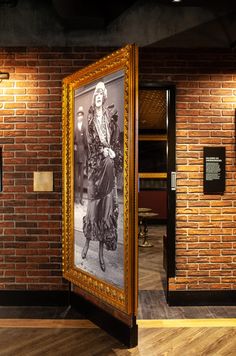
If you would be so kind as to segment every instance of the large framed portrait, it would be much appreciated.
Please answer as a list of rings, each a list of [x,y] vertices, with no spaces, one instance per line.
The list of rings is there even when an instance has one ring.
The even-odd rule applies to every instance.
[[[136,204],[137,178],[136,141],[137,74],[136,70],[137,60],[137,51],[135,45],[128,45],[93,64],[63,79],[63,275],[80,289],[82,293],[86,293],[96,301],[102,301],[128,314],[133,313],[136,306],[135,296],[137,265],[136,212],[137,208]]]

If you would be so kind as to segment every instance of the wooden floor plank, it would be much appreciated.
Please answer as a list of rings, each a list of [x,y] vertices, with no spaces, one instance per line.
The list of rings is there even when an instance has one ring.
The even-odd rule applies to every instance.
[[[226,355],[228,356],[233,349],[234,349],[234,356],[236,355],[236,348],[235,339],[236,335],[235,333],[235,329],[231,329],[226,333],[222,332],[222,328],[216,328],[218,329],[214,329],[214,334],[211,336],[208,333],[208,337],[213,337],[218,340],[217,341],[217,342],[209,344],[206,341],[204,349],[204,355],[213,354],[218,355]],[[234,342],[235,347],[232,347]],[[231,342],[231,341],[233,337],[233,343]]]
[[[139,345],[132,349],[127,349],[112,337],[99,328],[19,328],[6,328],[0,327],[0,352],[1,356],[81,356],[112,356],[116,355],[121,356],[191,356],[236,356],[236,327],[202,327],[148,328],[140,328],[139,333]]]
[[[232,318],[233,319],[177,319],[169,320],[171,319],[157,320],[139,320],[137,321],[139,328],[181,328],[186,327],[190,328],[203,327],[207,327],[211,328],[218,327],[216,328],[222,327],[226,328],[227,327],[236,327],[236,319]]]
[[[149,240],[154,247],[139,247],[139,290],[162,290],[163,288],[162,282],[165,277],[165,272],[163,268],[163,237],[166,233],[166,225],[151,225],[149,228]]]
[[[141,328],[153,329],[158,328],[201,328],[218,328],[222,327],[227,328],[236,327],[236,318],[228,319],[220,319],[179,319],[145,320],[138,320],[137,323],[140,329]],[[88,320],[77,320],[47,319],[0,319],[0,328],[62,328],[77,329],[81,328],[83,329],[98,328],[95,324]]]
[[[229,328],[236,327],[236,319],[232,318],[233,319],[179,319],[149,320],[138,320],[137,323],[140,328],[144,329],[169,328],[206,328],[204,327],[213,328]],[[43,319],[0,319],[0,328],[37,328],[48,329],[52,328],[57,329],[90,329],[99,328],[89,320],[77,320]]]
[[[98,328],[95,324],[88,320],[75,320],[67,319],[69,320],[59,319],[0,319],[0,327],[3,328],[55,328],[53,329],[62,328],[69,328],[71,329],[76,328],[74,329],[80,328],[85,329],[94,328]]]
[[[162,238],[166,233],[166,225],[149,225],[149,240],[153,245],[153,247],[139,247],[139,286],[138,319],[177,319],[212,318],[236,318],[236,306],[204,306],[172,307],[168,306],[164,293],[165,276],[165,272],[163,268],[163,243]]]

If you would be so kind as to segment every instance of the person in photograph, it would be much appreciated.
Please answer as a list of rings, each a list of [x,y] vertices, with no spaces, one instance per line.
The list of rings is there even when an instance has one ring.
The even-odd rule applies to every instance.
[[[86,128],[84,122],[84,111],[83,106],[80,106],[77,111],[76,116],[76,124],[74,138],[74,152],[75,152],[74,156],[75,166],[75,191],[79,196],[79,200],[78,202],[82,205],[84,205],[83,197],[84,183],[84,169],[86,164],[87,158],[87,152],[88,148],[87,139]]]
[[[123,159],[120,146],[118,120],[118,114],[114,105],[106,106],[107,94],[107,90],[103,82],[99,82],[96,86],[92,100],[92,104],[88,113],[88,200],[87,213],[83,220],[83,231],[86,238],[85,244],[82,251],[82,259],[86,258],[89,247],[90,240],[98,241],[99,245],[99,261],[102,272],[106,269],[103,253],[104,247],[108,250],[116,251],[117,245],[118,209],[117,182],[117,174],[123,170]]]

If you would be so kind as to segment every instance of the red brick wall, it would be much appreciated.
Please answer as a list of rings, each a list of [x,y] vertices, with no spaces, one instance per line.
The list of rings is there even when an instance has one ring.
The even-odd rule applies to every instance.
[[[3,191],[0,195],[0,289],[66,289],[67,283],[62,279],[61,266],[61,147],[62,140],[61,115],[61,80],[68,74],[83,67],[108,53],[114,49],[80,48],[31,49],[16,48],[12,49],[0,49],[0,69],[9,71],[11,76],[9,81],[0,82],[0,144],[3,148]],[[167,81],[177,85],[177,253],[177,277],[170,280],[170,288],[182,290],[191,289],[236,289],[236,209],[235,133],[234,128],[236,96],[235,54],[230,51],[204,51],[144,49],[140,51],[140,80],[156,82]],[[203,149],[205,145],[225,146],[227,160],[226,191],[223,196],[213,196],[203,195]],[[32,192],[34,171],[54,171],[54,191],[48,194]]]
[[[0,83],[0,145],[3,149],[3,191],[0,196],[0,289],[65,289],[67,285],[66,281],[62,279],[61,264],[61,211],[61,182],[62,164],[61,160],[62,152],[61,101],[61,81],[67,74],[85,66],[95,59],[104,55],[103,51],[97,52],[92,49],[74,50],[70,49],[34,49],[14,48],[12,49],[0,49],[0,70],[10,71],[10,80]],[[33,193],[33,171],[54,171],[54,191],[49,193]]]
[[[177,118],[177,147],[177,226],[176,233],[177,277],[170,280],[170,290],[185,290],[236,289],[236,283],[236,157],[235,134],[236,82],[236,73],[235,68],[236,54],[229,50],[197,51],[184,50],[174,51],[154,50],[149,49],[142,52],[140,62],[142,80],[159,81],[169,81],[177,85]],[[226,146],[226,190],[224,195],[203,195],[203,146]]]

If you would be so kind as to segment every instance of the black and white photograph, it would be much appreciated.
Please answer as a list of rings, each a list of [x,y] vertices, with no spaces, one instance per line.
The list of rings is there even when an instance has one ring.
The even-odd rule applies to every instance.
[[[76,267],[94,276],[119,288],[124,289],[124,262],[123,225],[124,215],[123,190],[124,186],[123,179],[124,131],[124,70],[119,70],[87,85],[80,87],[74,91],[74,263]]]

